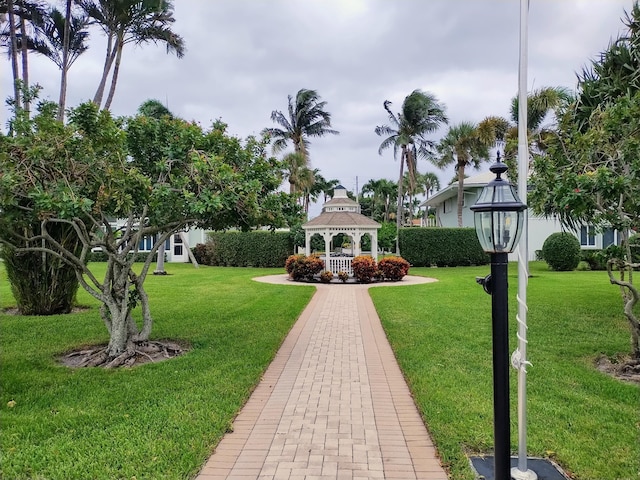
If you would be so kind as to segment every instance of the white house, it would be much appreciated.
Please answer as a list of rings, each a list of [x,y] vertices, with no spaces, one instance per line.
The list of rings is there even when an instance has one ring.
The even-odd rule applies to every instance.
[[[439,191],[419,205],[424,208],[429,207],[435,211],[435,225],[439,227],[447,227],[454,228],[458,226],[457,207],[458,182],[456,181]],[[529,260],[535,260],[537,250],[541,250],[544,242],[552,233],[564,231],[559,221],[553,218],[545,218],[536,216],[528,209],[528,250]],[[474,216],[470,208],[477,200],[482,190],[496,176],[491,172],[486,172],[465,179],[463,184],[464,198],[462,217],[462,223],[464,227],[474,227]],[[593,226],[583,226],[579,232],[567,230],[576,235],[583,249],[602,249],[614,243],[619,244],[618,232],[610,229],[598,233]],[[517,253],[510,254],[510,260],[517,260]]]

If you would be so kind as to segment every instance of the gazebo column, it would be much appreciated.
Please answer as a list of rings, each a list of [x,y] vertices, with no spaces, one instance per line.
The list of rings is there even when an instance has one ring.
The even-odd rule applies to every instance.
[[[311,254],[311,239],[312,233],[307,230],[305,230],[305,255],[308,256]]]
[[[359,232],[354,232],[352,235],[352,239],[354,248],[353,252],[354,256],[359,256],[361,253],[361,244],[362,234]]]
[[[325,271],[326,271],[330,270],[331,246],[331,240],[332,236],[330,232],[326,230],[323,235],[325,243]]]
[[[377,229],[370,233],[371,239],[371,256],[377,261],[378,246],[377,237]]]

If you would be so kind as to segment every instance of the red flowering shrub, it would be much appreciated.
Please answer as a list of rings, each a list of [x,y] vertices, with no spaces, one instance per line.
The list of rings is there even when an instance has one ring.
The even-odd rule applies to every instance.
[[[304,280],[312,280],[315,275],[321,272],[324,268],[324,261],[316,255],[311,255],[307,257],[303,255],[292,255],[285,261],[285,268],[292,279],[297,281]]]
[[[406,260],[401,257],[385,257],[378,263],[378,267],[382,273],[384,278],[393,281],[399,281],[409,272],[410,264]]]
[[[334,276],[332,272],[327,270],[327,271],[322,272],[320,275],[320,281],[323,283],[330,283]]]
[[[338,279],[344,283],[348,280],[349,276],[349,275],[347,272],[343,271],[339,271],[337,275],[338,275]]]
[[[376,261],[372,257],[368,256],[357,256],[352,260],[352,264],[353,274],[357,281],[364,283],[370,283],[374,277],[377,270]]]

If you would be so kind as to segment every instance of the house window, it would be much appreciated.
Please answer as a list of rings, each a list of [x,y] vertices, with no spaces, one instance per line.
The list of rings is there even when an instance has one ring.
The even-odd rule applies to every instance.
[[[181,256],[183,253],[183,243],[182,238],[180,234],[175,234],[174,237],[174,252],[173,252],[175,256]]]
[[[591,226],[582,226],[580,233],[580,242],[581,246],[596,246],[595,237],[595,227]]]
[[[146,252],[151,251],[156,240],[155,235],[148,235],[143,237],[140,241],[138,246],[138,250],[142,252]]]
[[[608,228],[603,231],[603,243],[602,248],[605,248],[609,246],[614,244],[616,245],[620,245],[620,237],[617,230],[610,228]]]

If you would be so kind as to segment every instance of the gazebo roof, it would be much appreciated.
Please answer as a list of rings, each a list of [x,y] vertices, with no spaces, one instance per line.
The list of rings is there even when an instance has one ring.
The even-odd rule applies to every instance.
[[[346,211],[332,212],[323,212],[319,215],[301,226],[304,228],[321,227],[360,227],[379,228],[382,226],[379,223],[359,213]]]
[[[359,204],[355,201],[347,196],[347,190],[341,185],[337,185],[334,190],[334,194],[333,198],[323,204],[322,213],[308,222],[302,225],[303,229],[312,228],[358,228],[377,229],[381,227],[379,223],[361,214]]]

